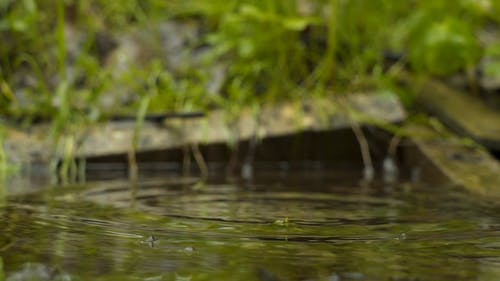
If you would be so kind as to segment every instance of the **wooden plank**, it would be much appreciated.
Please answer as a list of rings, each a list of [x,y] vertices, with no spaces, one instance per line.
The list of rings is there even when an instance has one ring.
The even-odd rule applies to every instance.
[[[405,112],[397,97],[388,95],[366,94],[353,94],[339,100],[333,99],[311,99],[306,101],[282,103],[282,104],[265,106],[260,110],[257,117],[248,109],[242,110],[237,118],[230,121],[222,111],[218,110],[208,113],[204,118],[168,118],[160,125],[156,122],[145,122],[140,132],[137,151],[155,151],[182,147],[184,144],[193,143],[209,144],[224,143],[237,139],[244,140],[251,138],[256,134],[261,138],[281,136],[307,131],[322,131],[346,128],[350,126],[349,116],[352,112],[346,111],[356,111],[365,118],[380,122],[402,122],[406,116]],[[74,156],[92,157],[125,154],[130,150],[135,126],[135,121],[122,121],[97,124],[85,129],[75,137],[74,144],[80,143],[75,152]],[[5,141],[10,156],[17,159],[28,159],[28,161],[46,162],[50,161],[51,141],[48,136],[48,127],[44,124],[43,127],[34,128],[28,133],[12,132]],[[66,150],[63,140],[60,146],[56,148],[57,154],[62,158]]]
[[[491,149],[500,150],[500,112],[497,112],[488,107],[480,100],[467,93],[459,92],[436,80],[428,80],[418,89],[418,99],[428,111],[435,115],[456,132],[460,134],[471,138],[485,146]]]
[[[432,173],[424,177],[424,181],[429,182],[436,180],[438,184],[451,183],[464,188],[473,194],[479,195],[491,199],[500,199],[500,163],[486,151],[477,146],[472,146],[463,142],[458,136],[448,133],[444,136],[422,126],[414,126],[410,129],[414,134],[420,136],[412,139],[423,159],[415,160],[413,164],[421,165],[426,162],[424,169]]]

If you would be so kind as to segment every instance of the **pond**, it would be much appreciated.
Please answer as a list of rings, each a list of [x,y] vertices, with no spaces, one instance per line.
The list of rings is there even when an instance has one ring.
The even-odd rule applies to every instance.
[[[98,181],[75,187],[53,187],[34,194],[11,196],[0,210],[0,261],[3,268],[0,272],[0,280],[264,280],[322,280],[329,281],[354,280],[500,280],[500,204],[476,198],[456,187],[403,183],[391,186],[376,183],[370,186],[359,185],[359,171],[316,170],[259,172],[251,182],[211,179],[205,183],[197,183],[195,179],[170,175],[146,177],[133,184],[121,179]]]

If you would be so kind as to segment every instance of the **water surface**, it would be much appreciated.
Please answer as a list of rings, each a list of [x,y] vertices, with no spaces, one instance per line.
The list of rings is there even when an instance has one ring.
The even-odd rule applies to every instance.
[[[147,178],[133,185],[121,179],[89,184],[84,187],[55,187],[39,193],[8,198],[4,207],[0,208],[0,254],[5,280],[305,280],[500,280],[500,205],[473,197],[457,188],[441,186],[400,184],[389,188],[381,184],[368,187],[360,186],[355,176],[322,171],[311,173],[273,173],[258,176],[251,183],[214,180],[202,185],[191,179],[168,177]]]

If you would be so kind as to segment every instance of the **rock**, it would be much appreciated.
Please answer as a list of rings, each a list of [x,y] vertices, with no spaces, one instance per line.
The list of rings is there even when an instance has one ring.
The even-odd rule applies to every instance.
[[[168,69],[175,71],[181,71],[191,66],[193,62],[191,58],[190,50],[201,41],[198,22],[194,21],[185,21],[181,22],[177,21],[170,21],[159,24],[158,28],[162,52]]]
[[[144,62],[140,60],[141,56],[145,56],[149,51],[145,49],[139,37],[132,33],[130,34],[123,34],[118,36],[117,43],[117,47],[106,57],[104,66],[112,71],[112,75],[116,78],[124,73],[134,67],[140,67]]]

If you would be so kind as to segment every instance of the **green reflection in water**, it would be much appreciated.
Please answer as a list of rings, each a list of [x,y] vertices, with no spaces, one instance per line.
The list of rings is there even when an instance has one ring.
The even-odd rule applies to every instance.
[[[0,281],[4,281],[5,279],[5,277],[3,267],[3,260],[1,256],[0,258]]]
[[[7,192],[5,184],[5,180],[2,175],[0,175],[0,208],[5,207],[7,198]],[[1,170],[0,172],[1,173]]]
[[[391,194],[383,194],[376,190],[363,190],[355,186],[337,186],[338,183],[325,182],[314,190],[302,191],[304,186],[279,186],[266,183],[250,187],[220,184],[209,184],[202,190],[193,190],[186,186],[164,185],[160,183],[139,185],[132,193],[127,185],[102,188],[90,186],[88,190],[58,190],[40,197],[33,196],[10,199],[0,224],[3,234],[0,238],[1,245],[11,245],[2,252],[8,276],[26,271],[28,262],[41,264],[37,270],[48,273],[52,277],[71,276],[72,280],[373,280],[498,280],[500,260],[500,222],[498,205],[477,202],[456,191],[432,187],[417,189],[410,193],[396,191]],[[288,217],[286,224],[275,223]]]

